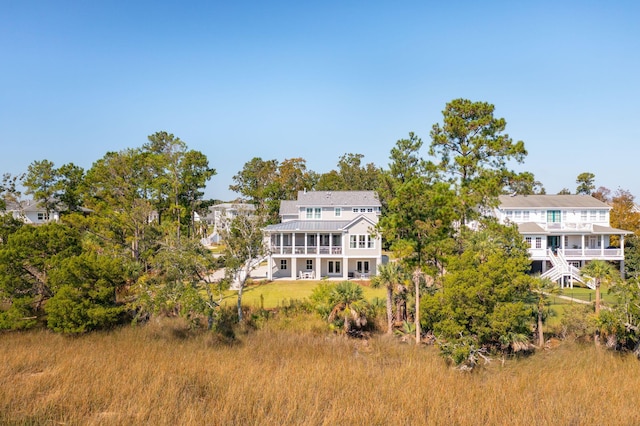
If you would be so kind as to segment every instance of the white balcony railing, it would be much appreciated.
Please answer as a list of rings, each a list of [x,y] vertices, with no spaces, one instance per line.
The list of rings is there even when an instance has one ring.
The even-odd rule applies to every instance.
[[[325,255],[342,255],[342,247],[333,247],[319,246],[321,247],[311,246],[306,247],[304,246],[285,246],[271,245],[271,254],[285,254],[308,255],[314,255],[318,254]]]

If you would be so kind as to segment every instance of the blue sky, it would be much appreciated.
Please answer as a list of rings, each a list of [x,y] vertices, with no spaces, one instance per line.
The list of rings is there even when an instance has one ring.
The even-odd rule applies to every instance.
[[[532,171],[551,194],[565,187],[575,190],[575,177],[586,170],[596,174],[596,186],[627,189],[640,198],[639,162],[640,36],[640,3],[633,1],[538,1],[534,2],[420,1],[244,1],[220,2],[0,0],[0,173],[20,173],[34,160],[48,159],[60,166],[70,161],[87,169],[107,152],[141,146],[152,132],[167,130],[206,155],[218,174],[211,180],[205,196],[226,199],[235,198],[228,188],[237,172],[253,157],[267,159],[306,158],[308,168],[321,173],[333,169],[344,153],[363,153],[365,161],[387,167],[390,148],[412,130],[422,137],[427,153],[430,126],[439,121],[446,102],[459,97],[495,104],[497,116],[506,118],[509,136],[524,141],[530,155],[517,169]]]

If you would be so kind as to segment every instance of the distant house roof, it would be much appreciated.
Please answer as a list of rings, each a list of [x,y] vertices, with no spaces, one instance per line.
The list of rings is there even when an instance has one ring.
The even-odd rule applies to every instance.
[[[33,200],[24,200],[19,203],[13,202],[7,202],[6,207],[6,211],[13,211],[34,212],[40,212],[46,210],[39,203]]]
[[[301,206],[334,206],[338,207],[345,206],[371,206],[376,207],[381,205],[374,191],[299,191],[296,205]]]
[[[255,211],[255,206],[254,204],[246,203],[220,203],[210,206],[209,208],[210,211],[217,210],[240,209],[245,210]]]
[[[589,195],[520,195],[512,196],[504,195],[499,197],[500,205],[501,208],[528,208],[533,209],[556,208],[564,208],[568,209],[575,208],[611,208],[607,204]]]

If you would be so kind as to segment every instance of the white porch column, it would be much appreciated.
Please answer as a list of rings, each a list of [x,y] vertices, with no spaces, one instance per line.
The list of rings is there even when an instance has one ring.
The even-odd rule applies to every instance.
[[[270,252],[268,256],[268,260],[267,279],[270,281],[274,280],[273,279],[273,261],[271,253]]]
[[[581,236],[581,248],[582,252],[581,254],[584,259],[585,253],[585,236],[583,233]]]
[[[296,279],[298,278],[297,267],[297,258],[292,256],[291,261],[291,277],[292,279]]]
[[[603,235],[600,235],[599,237],[601,249],[601,256],[604,257],[604,240]]]
[[[316,279],[320,279],[321,275],[321,259],[319,255],[317,255],[315,259],[315,265],[314,278]]]
[[[348,280],[348,259],[346,255],[349,242],[348,235],[343,233],[341,237],[341,248],[342,276],[343,280]]]

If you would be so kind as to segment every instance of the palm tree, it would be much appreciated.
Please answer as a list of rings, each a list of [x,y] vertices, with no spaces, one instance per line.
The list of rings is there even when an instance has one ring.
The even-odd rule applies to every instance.
[[[595,283],[596,298],[595,303],[595,312],[596,316],[599,315],[600,311],[601,296],[600,289],[602,283],[610,283],[619,279],[619,275],[613,265],[603,260],[592,260],[581,269],[582,277],[594,279]]]
[[[343,281],[336,285],[332,290],[329,297],[329,302],[333,307],[329,315],[328,319],[331,324],[337,317],[342,317],[344,324],[344,332],[349,333],[352,328],[352,324],[359,328],[365,326],[367,322],[367,315],[368,305],[364,297],[362,287],[350,281]]]
[[[581,273],[584,277],[593,279],[595,282],[595,290],[596,294],[595,299],[595,312],[597,318],[600,313],[601,294],[600,289],[602,283],[610,283],[618,280],[620,276],[614,267],[608,262],[601,260],[592,260],[581,269]],[[594,338],[595,345],[599,345],[599,331],[596,330]]]
[[[547,305],[549,294],[558,294],[561,290],[558,284],[547,278],[536,277],[532,281],[531,291],[534,298],[537,312],[537,324],[538,344],[540,348],[544,346],[544,341],[543,325],[545,313],[545,305]]]
[[[381,286],[384,286],[386,290],[386,303],[387,325],[387,333],[393,333],[393,311],[392,307],[393,303],[393,295],[394,287],[404,281],[404,271],[398,262],[389,262],[389,263],[379,266],[376,276],[372,278],[372,287],[377,288]]]

